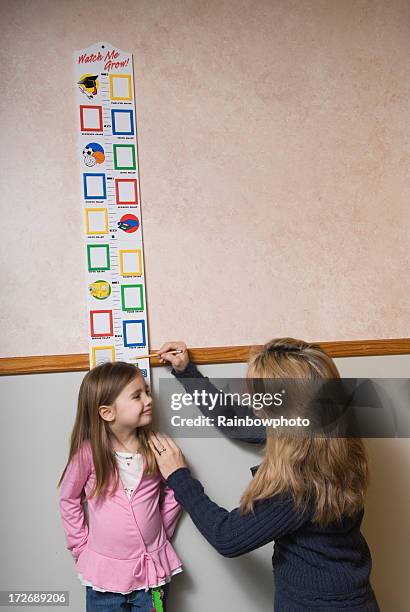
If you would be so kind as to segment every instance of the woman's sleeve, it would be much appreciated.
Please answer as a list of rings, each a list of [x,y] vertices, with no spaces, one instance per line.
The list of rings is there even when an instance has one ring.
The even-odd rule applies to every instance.
[[[91,471],[91,457],[88,450],[83,449],[73,457],[68,466],[61,485],[59,504],[66,540],[66,546],[71,552],[75,560],[86,546],[88,537],[88,525],[86,521],[84,510],[81,501],[81,496],[86,482]]]
[[[160,502],[160,514],[168,539],[172,537],[183,509],[181,505],[175,499],[174,491],[167,485],[165,479],[163,479],[163,483]]]
[[[255,503],[254,512],[243,516],[239,514],[239,508],[229,511],[217,505],[205,494],[202,484],[192,477],[188,468],[180,468],[168,477],[167,483],[174,491],[176,498],[188,513],[196,526],[209,543],[221,554],[227,557],[236,557],[258,548],[286,534],[292,533],[308,521],[308,517],[302,511],[298,511],[290,498],[278,495]]]
[[[226,406],[221,400],[221,396],[220,392],[210,381],[208,377],[203,376],[193,363],[189,362],[186,368],[183,372],[177,372],[174,368],[170,371],[179,381],[187,392],[191,394],[196,391],[203,391],[216,397],[218,401],[210,413],[208,406],[199,403],[198,408],[205,417],[213,416],[218,424],[219,416],[223,416],[229,419],[250,417],[254,416],[248,406],[243,406],[238,403],[233,406]],[[233,425],[224,425],[217,428],[225,435],[246,442],[253,444],[263,444],[266,440],[266,427],[253,425],[252,429]]]

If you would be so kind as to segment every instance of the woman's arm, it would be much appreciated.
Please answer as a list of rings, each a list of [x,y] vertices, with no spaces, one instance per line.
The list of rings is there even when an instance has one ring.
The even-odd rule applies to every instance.
[[[168,484],[174,491],[176,498],[188,513],[196,526],[209,543],[221,554],[227,557],[236,557],[258,548],[286,534],[293,532],[303,525],[308,519],[303,513],[296,510],[292,501],[286,497],[278,496],[255,502],[254,511],[241,517],[238,507],[230,512],[214,503],[205,493],[202,484],[192,476],[187,467],[178,469],[169,476],[167,480]]]
[[[217,424],[219,416],[224,416],[228,419],[251,417],[254,416],[250,408],[237,403],[233,406],[229,405],[227,406],[222,402],[220,392],[210,381],[208,377],[203,376],[194,363],[190,362],[186,346],[183,342],[172,342],[164,344],[158,352],[158,353],[163,360],[170,363],[173,367],[171,372],[181,383],[186,391],[191,394],[197,391],[204,391],[217,399],[215,407],[210,411],[208,406],[204,404],[199,404],[198,407],[202,414],[207,417],[212,416]],[[252,429],[233,425],[217,426],[224,435],[253,444],[263,444],[266,439],[266,428],[263,426],[252,426]],[[184,350],[182,356],[174,355],[168,351],[177,350]]]
[[[91,471],[90,454],[84,449],[81,453],[77,453],[73,458],[68,466],[61,485],[59,503],[61,517],[65,533],[67,549],[71,551],[75,561],[86,546],[88,538],[88,528],[83,507],[81,500],[83,489]]]
[[[149,436],[149,444],[155,456],[160,471],[175,495],[176,500],[184,507],[199,530],[212,546],[221,554],[228,557],[238,556],[260,547],[264,544],[296,530],[309,519],[308,514],[297,510],[291,498],[284,495],[277,495],[267,499],[257,501],[254,506],[254,512],[242,516],[237,508],[229,512],[215,503],[205,494],[202,484],[191,475],[181,450],[170,437],[153,431]]]

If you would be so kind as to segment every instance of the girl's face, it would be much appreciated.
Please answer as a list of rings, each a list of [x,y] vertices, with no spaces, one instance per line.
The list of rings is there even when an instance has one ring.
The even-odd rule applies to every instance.
[[[149,388],[142,375],[137,375],[134,380],[129,383],[123,390],[114,402],[115,416],[114,422],[122,427],[133,429],[137,427],[141,427],[150,423],[152,419],[152,399]]]

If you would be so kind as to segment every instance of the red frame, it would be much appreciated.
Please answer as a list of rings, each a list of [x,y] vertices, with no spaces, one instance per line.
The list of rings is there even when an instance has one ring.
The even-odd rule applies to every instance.
[[[138,189],[137,180],[135,179],[120,179],[116,178],[115,180],[115,184],[116,200],[117,205],[138,205]],[[134,183],[135,199],[135,201],[127,201],[127,202],[119,200],[119,192],[118,183],[120,183],[121,182],[130,182]]]
[[[94,105],[80,105],[80,121],[81,131],[86,132],[103,132],[103,125],[102,106]],[[87,108],[87,109],[91,108],[98,109],[99,113],[99,118],[100,128],[85,128],[84,126],[83,115],[83,110]]]
[[[113,315],[112,310],[91,310],[90,313],[90,322],[91,336],[94,338],[102,337],[113,336]],[[96,313],[109,313],[110,317],[109,316],[110,322],[110,333],[97,334],[96,335],[94,331],[93,320],[93,315]]]

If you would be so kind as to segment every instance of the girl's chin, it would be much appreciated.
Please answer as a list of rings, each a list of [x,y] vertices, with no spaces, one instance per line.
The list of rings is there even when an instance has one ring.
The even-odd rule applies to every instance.
[[[152,420],[152,413],[148,413],[140,416],[139,422],[137,426],[143,426],[150,423]]]

